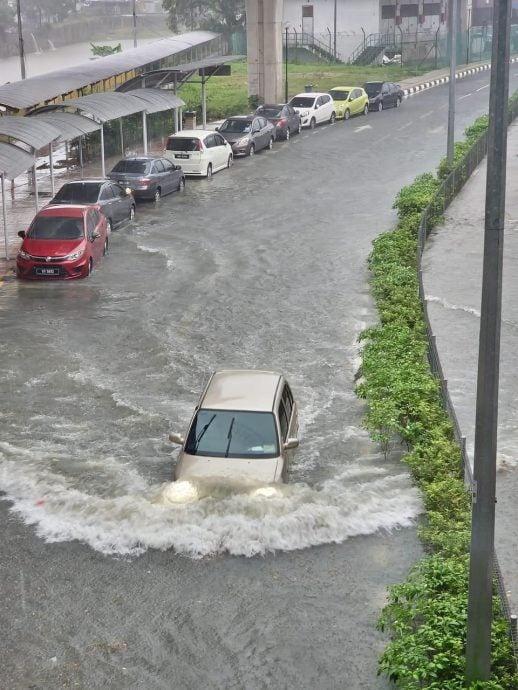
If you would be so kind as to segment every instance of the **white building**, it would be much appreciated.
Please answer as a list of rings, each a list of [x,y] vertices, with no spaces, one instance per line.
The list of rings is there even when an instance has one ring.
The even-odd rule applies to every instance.
[[[363,34],[394,33],[398,42],[403,32],[404,40],[431,40],[438,33],[446,33],[447,7],[447,0],[335,0],[284,0],[284,27],[292,31],[302,32],[312,35],[325,44],[332,47],[334,38],[334,12],[336,7],[337,52],[345,59],[363,42]],[[471,0],[461,0],[461,20],[471,6]]]

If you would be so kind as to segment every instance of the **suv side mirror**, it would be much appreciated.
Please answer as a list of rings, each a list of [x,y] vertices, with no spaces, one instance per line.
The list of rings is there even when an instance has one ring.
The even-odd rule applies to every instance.
[[[182,435],[175,433],[170,433],[169,436],[169,440],[173,443],[179,445],[183,445],[184,443],[184,439]]]
[[[296,438],[292,437],[287,439],[287,440],[283,445],[284,450],[291,450],[297,448],[299,445],[299,440]]]
[[[20,238],[24,239],[26,235],[26,231],[22,230],[19,230],[17,234]]]
[[[215,127],[215,131],[219,132],[220,128],[221,127],[217,126]]]
[[[92,241],[93,241],[100,238],[101,237],[100,233],[96,230],[92,233]]]

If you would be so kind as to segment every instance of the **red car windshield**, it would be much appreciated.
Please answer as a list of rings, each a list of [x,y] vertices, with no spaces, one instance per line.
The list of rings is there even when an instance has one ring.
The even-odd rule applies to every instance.
[[[75,240],[84,237],[83,217],[43,216],[38,216],[33,222],[27,234],[27,238],[38,240]]]

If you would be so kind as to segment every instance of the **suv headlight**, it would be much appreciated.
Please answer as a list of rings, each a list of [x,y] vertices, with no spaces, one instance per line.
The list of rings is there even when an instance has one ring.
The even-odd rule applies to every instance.
[[[30,254],[25,251],[21,249],[20,249],[18,253],[18,257],[24,259],[29,260],[32,258]]]
[[[65,259],[70,260],[77,260],[84,254],[85,250],[83,247],[83,249],[79,249],[66,256]]]
[[[250,136],[246,136],[237,141],[237,146],[243,146],[248,144],[250,140]]]

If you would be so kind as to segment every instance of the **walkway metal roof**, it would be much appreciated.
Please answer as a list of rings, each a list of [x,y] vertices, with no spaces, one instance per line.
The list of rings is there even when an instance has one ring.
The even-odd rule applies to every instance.
[[[124,51],[120,53],[95,59],[77,66],[51,72],[24,80],[0,86],[0,105],[20,109],[36,105],[105,79],[152,63],[214,39],[219,35],[205,30],[191,32],[151,42],[143,46]]]
[[[0,173],[9,179],[13,179],[17,176],[31,167],[34,163],[34,156],[26,151],[18,147],[8,143],[0,142]]]
[[[28,145],[37,150],[60,138],[61,134],[60,130],[47,122],[40,122],[23,117],[17,116],[4,116],[0,118],[0,135],[5,135]]]
[[[78,137],[100,129],[101,125],[90,118],[74,113],[64,112],[57,110],[53,110],[52,113],[48,112],[37,113],[30,117],[39,121],[46,122],[59,128],[63,140],[69,141]]]
[[[176,80],[178,86],[185,80],[186,76],[190,76],[194,72],[200,69],[211,67],[217,67],[232,62],[244,59],[247,56],[237,55],[227,55],[223,56],[217,56],[189,63],[182,64],[175,67],[153,70],[128,80],[116,89],[120,92],[130,91],[141,85],[147,87],[154,87],[172,83]]]
[[[145,111],[149,114],[159,112],[166,110],[185,106],[185,102],[171,91],[160,89],[144,88],[124,92],[124,94],[133,96],[143,101]]]
[[[153,113],[186,105],[184,101],[169,91],[157,89],[136,89],[129,92],[104,92],[92,94],[74,99],[67,99],[59,103],[51,104],[35,111],[36,116],[43,114],[49,117],[51,112],[61,112],[66,108],[73,108],[96,119],[102,123],[139,112]],[[13,117],[12,119],[24,119]]]

